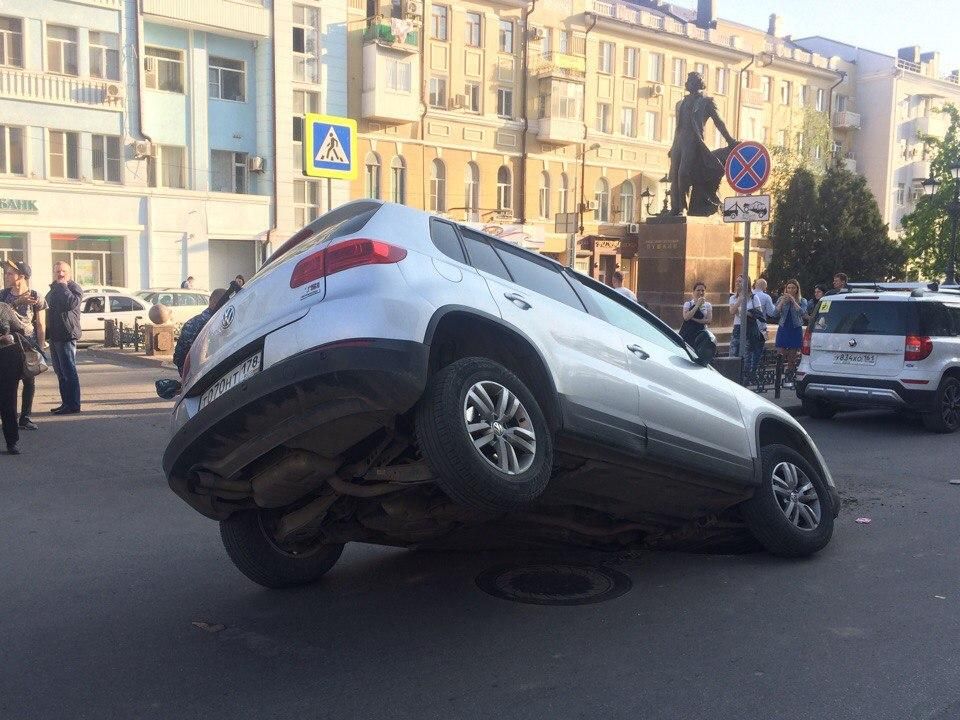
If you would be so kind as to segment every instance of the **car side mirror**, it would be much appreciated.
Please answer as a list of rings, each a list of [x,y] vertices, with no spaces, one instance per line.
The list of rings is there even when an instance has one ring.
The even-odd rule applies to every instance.
[[[173,379],[163,379],[155,381],[157,395],[164,400],[171,400],[175,398],[181,393],[182,387],[181,382]]]
[[[709,366],[715,357],[717,350],[717,344],[715,335],[707,329],[703,329],[694,339],[693,346],[697,364],[704,366]]]

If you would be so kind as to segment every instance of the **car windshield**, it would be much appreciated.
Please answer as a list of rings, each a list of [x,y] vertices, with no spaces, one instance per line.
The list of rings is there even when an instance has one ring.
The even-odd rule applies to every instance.
[[[911,333],[915,324],[912,320],[915,314],[911,310],[911,303],[873,300],[853,300],[835,301],[825,298],[821,302],[813,324],[813,331],[817,333],[863,335],[886,335],[903,336]]]

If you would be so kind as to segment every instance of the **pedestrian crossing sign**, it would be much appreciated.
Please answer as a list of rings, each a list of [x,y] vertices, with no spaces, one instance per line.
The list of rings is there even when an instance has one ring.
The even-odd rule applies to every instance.
[[[354,179],[358,173],[355,158],[357,142],[357,121],[347,118],[315,114],[306,114],[304,121],[304,174],[311,177],[338,179]]]

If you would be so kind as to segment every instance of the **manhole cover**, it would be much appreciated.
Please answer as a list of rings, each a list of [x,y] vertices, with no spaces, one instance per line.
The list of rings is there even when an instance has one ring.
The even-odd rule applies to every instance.
[[[630,579],[622,573],[608,568],[577,564],[532,564],[493,567],[477,576],[477,584],[484,591],[496,597],[517,602],[542,605],[578,605],[602,602],[624,595],[632,586]]]

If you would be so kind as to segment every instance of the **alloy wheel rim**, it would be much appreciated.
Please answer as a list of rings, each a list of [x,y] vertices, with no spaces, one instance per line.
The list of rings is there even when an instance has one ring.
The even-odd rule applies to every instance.
[[[475,449],[488,464],[504,474],[513,476],[521,474],[530,468],[536,456],[536,435],[530,416],[517,396],[502,384],[492,381],[479,381],[471,386],[464,399],[463,416],[467,433]]]
[[[944,389],[942,407],[942,416],[945,423],[950,427],[955,427],[960,424],[960,385],[952,383]]]
[[[803,470],[792,463],[784,461],[777,464],[772,472],[772,484],[774,496],[781,510],[790,522],[801,530],[811,531],[819,526],[821,518],[821,503],[814,484]]]

